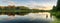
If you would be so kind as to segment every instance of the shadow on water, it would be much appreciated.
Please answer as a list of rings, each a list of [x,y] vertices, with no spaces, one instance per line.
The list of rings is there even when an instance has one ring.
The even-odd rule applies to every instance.
[[[18,15],[23,16],[29,14],[31,12],[2,12],[4,13],[0,12],[0,15],[10,15],[8,14],[13,15]]]

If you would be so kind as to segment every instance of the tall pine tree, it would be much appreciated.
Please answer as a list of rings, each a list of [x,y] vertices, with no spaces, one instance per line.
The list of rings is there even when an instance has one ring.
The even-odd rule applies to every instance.
[[[57,1],[57,6],[56,7],[57,11],[60,11],[60,0]]]

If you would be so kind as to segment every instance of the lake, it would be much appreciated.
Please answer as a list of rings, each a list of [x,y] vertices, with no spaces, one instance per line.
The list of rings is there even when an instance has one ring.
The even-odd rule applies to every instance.
[[[53,17],[49,16],[52,15],[48,12],[40,12],[38,13],[30,13],[26,15],[22,16],[18,15],[13,16],[1,15],[0,16],[0,23],[51,23],[53,21]]]

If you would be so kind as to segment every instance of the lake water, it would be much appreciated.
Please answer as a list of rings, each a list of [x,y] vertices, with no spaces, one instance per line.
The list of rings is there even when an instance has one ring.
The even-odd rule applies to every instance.
[[[50,18],[50,13],[48,12],[41,12],[37,13],[30,13],[26,15],[22,16],[18,15],[13,16],[1,15],[0,16],[0,23],[48,23],[52,22],[53,18],[51,16]],[[46,17],[46,15],[47,15],[47,16]]]

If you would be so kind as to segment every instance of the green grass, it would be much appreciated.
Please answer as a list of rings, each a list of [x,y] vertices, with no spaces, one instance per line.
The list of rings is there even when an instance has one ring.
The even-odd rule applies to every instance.
[[[55,17],[54,16],[54,21],[51,23],[60,23],[60,19],[58,19]]]
[[[60,20],[56,20],[51,23],[60,23]]]

